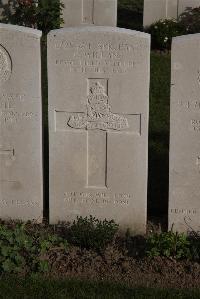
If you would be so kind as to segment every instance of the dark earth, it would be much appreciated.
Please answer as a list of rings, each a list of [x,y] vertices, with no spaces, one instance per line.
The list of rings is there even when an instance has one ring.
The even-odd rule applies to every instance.
[[[177,260],[158,257],[153,259],[149,258],[135,258],[130,256],[125,252],[114,246],[110,246],[101,255],[92,251],[80,250],[80,248],[72,247],[67,254],[63,255],[55,251],[49,257],[53,266],[51,275],[58,277],[57,276],[74,278],[117,282],[135,286],[155,287],[164,288],[196,288],[200,286],[200,264],[196,262],[184,261],[175,261]]]
[[[137,286],[180,289],[187,288],[198,288],[200,285],[200,261],[194,262],[187,260],[183,260],[179,261],[171,258],[156,257],[154,258],[144,257],[144,243],[145,237],[139,236],[135,237],[130,240],[117,236],[112,245],[110,245],[103,251],[98,253],[97,251],[83,249],[70,245],[69,249],[65,254],[63,251],[56,248],[51,250],[47,258],[51,266],[51,272],[46,276],[54,277],[82,279],[100,281],[108,281],[126,284],[130,286]],[[161,232],[161,225],[156,225],[148,222],[148,230],[147,235],[152,232]],[[63,228],[55,227],[57,233],[63,235]]]

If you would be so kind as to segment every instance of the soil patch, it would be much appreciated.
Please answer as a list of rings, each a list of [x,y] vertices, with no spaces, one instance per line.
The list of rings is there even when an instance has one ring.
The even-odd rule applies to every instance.
[[[59,247],[52,248],[45,254],[45,258],[48,262],[50,271],[45,276],[56,278],[71,278],[112,282],[127,284],[131,286],[138,286],[162,288],[173,288],[177,289],[190,288],[199,288],[200,284],[200,260],[196,261],[184,260],[178,260],[170,258],[159,257],[151,258],[145,256],[144,253],[146,241],[146,236],[137,236],[133,238],[126,238],[121,236],[117,236],[111,245],[104,250],[100,251],[82,249],[76,246],[70,245],[67,251]],[[33,236],[39,234],[56,234],[67,240],[66,231],[66,227],[64,224],[56,226],[50,226],[46,224],[39,225],[30,223],[26,225],[26,231]],[[163,227],[165,227],[165,220],[161,224],[154,220],[154,224],[150,223],[148,225],[147,237],[152,232],[161,232]],[[11,221],[7,226],[14,228],[16,223]]]
[[[103,253],[99,254],[97,252],[85,250],[75,247],[71,247],[68,253],[63,255],[58,252],[53,252],[49,258],[52,265],[51,275],[58,277],[58,276],[72,278],[109,281],[124,283],[128,283],[129,285],[138,286],[166,288],[198,288],[200,285],[200,264],[196,262],[186,261],[175,261],[177,260],[158,257],[153,259],[149,258],[135,258],[130,256],[115,246],[109,246]]]

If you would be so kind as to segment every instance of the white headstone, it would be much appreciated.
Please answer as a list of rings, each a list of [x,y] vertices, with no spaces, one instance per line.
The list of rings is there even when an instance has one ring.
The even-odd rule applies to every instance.
[[[167,2],[166,0],[167,10],[166,18],[173,19],[177,19],[178,15],[178,1],[176,0],[168,0]]]
[[[78,216],[87,216],[92,215],[102,219],[113,219],[121,225],[121,229],[130,228],[133,233],[144,233],[146,225],[147,201],[147,162],[148,140],[148,115],[150,39],[148,34],[117,28],[92,26],[57,30],[50,32],[48,39],[49,104],[50,138],[50,222],[55,223],[62,221],[72,221]]]
[[[64,27],[72,27],[84,25],[110,26],[117,26],[117,0],[63,0],[62,2],[65,6],[63,11]]]
[[[200,86],[200,34],[196,34],[173,38],[172,49],[172,75],[171,106],[170,162],[170,178],[169,201],[169,229],[173,228],[175,231],[186,232],[193,230],[199,231],[200,225],[200,172]]]
[[[166,19],[167,13],[167,5],[166,7],[167,0],[144,0],[144,4],[143,21],[143,25],[144,27],[149,26],[153,23],[161,19]]]
[[[41,69],[40,42],[41,32],[36,30],[18,26],[0,24],[0,126],[1,124],[0,134],[0,219],[7,219],[33,220],[41,221],[43,212],[43,187],[42,164],[42,118],[41,95]]]

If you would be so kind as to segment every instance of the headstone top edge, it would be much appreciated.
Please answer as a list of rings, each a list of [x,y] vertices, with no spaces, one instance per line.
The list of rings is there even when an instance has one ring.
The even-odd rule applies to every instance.
[[[6,29],[10,31],[14,31],[30,34],[34,35],[36,37],[40,38],[42,35],[42,31],[35,29],[34,29],[27,27],[15,25],[10,24],[6,24],[0,23],[0,29],[5,29],[6,31]]]
[[[183,42],[192,40],[196,40],[200,39],[200,33],[196,33],[197,34],[180,35],[182,36],[173,37],[172,42],[172,44],[179,43],[179,42]]]
[[[134,30],[126,29],[117,27],[103,26],[79,26],[77,27],[71,27],[58,29],[50,31],[48,35],[50,37],[56,35],[61,35],[67,33],[79,33],[83,32],[87,33],[91,32],[106,33],[122,33],[127,34],[132,36],[136,36],[146,38],[150,40],[150,34]]]

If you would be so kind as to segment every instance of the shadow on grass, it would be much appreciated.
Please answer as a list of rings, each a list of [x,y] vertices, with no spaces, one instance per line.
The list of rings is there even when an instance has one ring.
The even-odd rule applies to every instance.
[[[37,276],[33,276],[26,279],[13,277],[2,278],[0,281],[0,290],[1,288],[0,298],[5,299],[19,299],[23,298],[30,299],[28,298],[41,299],[87,299],[99,299],[119,299],[124,298],[129,299],[145,299],[149,298],[170,299],[196,299],[200,298],[200,290],[165,290],[146,288],[141,287],[135,288],[130,287],[118,284],[100,282],[60,279],[54,280]]]
[[[148,196],[148,218],[150,219],[156,217],[160,218],[161,224],[163,220],[166,226],[167,220],[168,208],[169,166],[169,134],[170,102],[170,76],[171,68],[170,64],[171,62],[169,54],[151,53],[151,73],[150,96],[150,112],[149,135],[149,163]]]
[[[42,66],[42,95],[43,103],[42,101],[43,117],[43,158],[44,180],[44,218],[48,220],[49,216],[49,134],[48,129],[49,131],[48,122],[48,91],[47,60],[47,36],[43,35],[41,40],[41,44]]]
[[[195,299],[200,298],[200,290],[165,290],[140,287],[136,288],[105,282],[96,282],[62,279],[52,280],[54,279],[43,278],[38,276],[34,276],[26,279],[13,277],[5,277],[0,280],[0,298],[5,299],[20,299],[24,298],[29,299],[29,298],[40,299],[89,299],[123,299],[121,298],[132,299],[136,298],[139,299],[151,298],[158,299],[188,299],[192,298]]]

